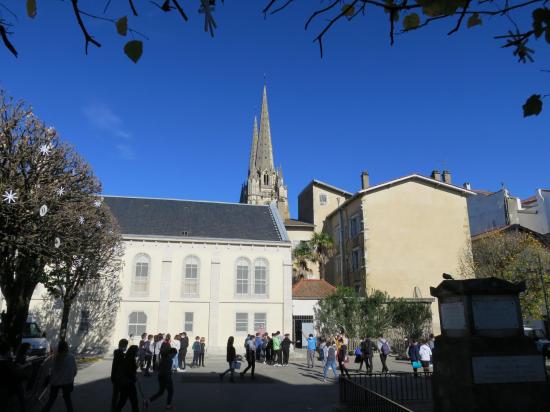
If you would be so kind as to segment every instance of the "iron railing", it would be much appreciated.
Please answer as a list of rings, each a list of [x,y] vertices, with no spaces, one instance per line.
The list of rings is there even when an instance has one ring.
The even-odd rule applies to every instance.
[[[340,391],[340,402],[346,405],[347,409],[345,410],[358,411],[368,410],[370,412],[412,412],[411,410],[381,395],[354,381],[340,375],[339,385]]]
[[[396,372],[394,373],[372,373],[374,374],[361,373],[351,374],[351,381],[383,396],[396,401],[432,401],[432,373],[419,372],[415,374],[411,372]]]

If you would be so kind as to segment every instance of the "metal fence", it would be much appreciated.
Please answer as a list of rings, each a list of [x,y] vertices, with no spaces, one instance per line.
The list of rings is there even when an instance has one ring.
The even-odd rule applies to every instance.
[[[340,402],[346,405],[346,410],[357,411],[361,411],[366,410],[374,412],[412,412],[411,410],[381,395],[354,381],[341,376],[339,381],[340,391]]]
[[[351,374],[351,381],[376,393],[395,401],[432,401],[432,374],[420,372],[416,374],[409,372],[396,372],[394,373],[375,373],[371,374],[363,373]]]

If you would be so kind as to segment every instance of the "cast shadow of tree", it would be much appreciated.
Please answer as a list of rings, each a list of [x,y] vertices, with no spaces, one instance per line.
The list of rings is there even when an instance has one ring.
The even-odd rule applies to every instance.
[[[88,356],[100,356],[110,349],[111,337],[120,303],[121,286],[118,277],[109,277],[87,286],[80,292],[71,309],[67,333],[67,340],[72,350],[76,353]],[[46,292],[42,296],[42,302],[31,311],[33,315],[51,343],[55,347],[59,333],[61,317],[62,304]]]

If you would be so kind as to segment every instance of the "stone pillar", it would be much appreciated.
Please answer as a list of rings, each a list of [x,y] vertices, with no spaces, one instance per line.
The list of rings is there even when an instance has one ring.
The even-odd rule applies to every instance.
[[[172,264],[171,260],[163,260],[161,268],[161,275],[159,297],[158,317],[157,330],[162,331],[169,330],[169,310],[171,274],[171,268]]]
[[[213,255],[211,262],[210,285],[209,321],[209,336],[207,337],[210,347],[219,347],[224,345],[220,343],[218,334],[219,330],[218,324],[219,314],[219,298],[220,276],[220,257],[217,255]]]

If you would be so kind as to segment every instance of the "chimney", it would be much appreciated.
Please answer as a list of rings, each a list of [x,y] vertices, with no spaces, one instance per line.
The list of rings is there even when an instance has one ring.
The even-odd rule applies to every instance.
[[[446,184],[451,184],[451,173],[449,171],[445,170],[443,172],[443,182],[448,183]]]
[[[470,182],[466,182],[463,184],[463,188],[467,190],[471,190],[471,186]]]
[[[369,175],[367,171],[363,171],[361,174],[361,187],[363,190],[368,188],[369,186]]]
[[[431,178],[437,181],[441,181],[441,175],[439,171],[437,170],[433,170],[431,174]]]

